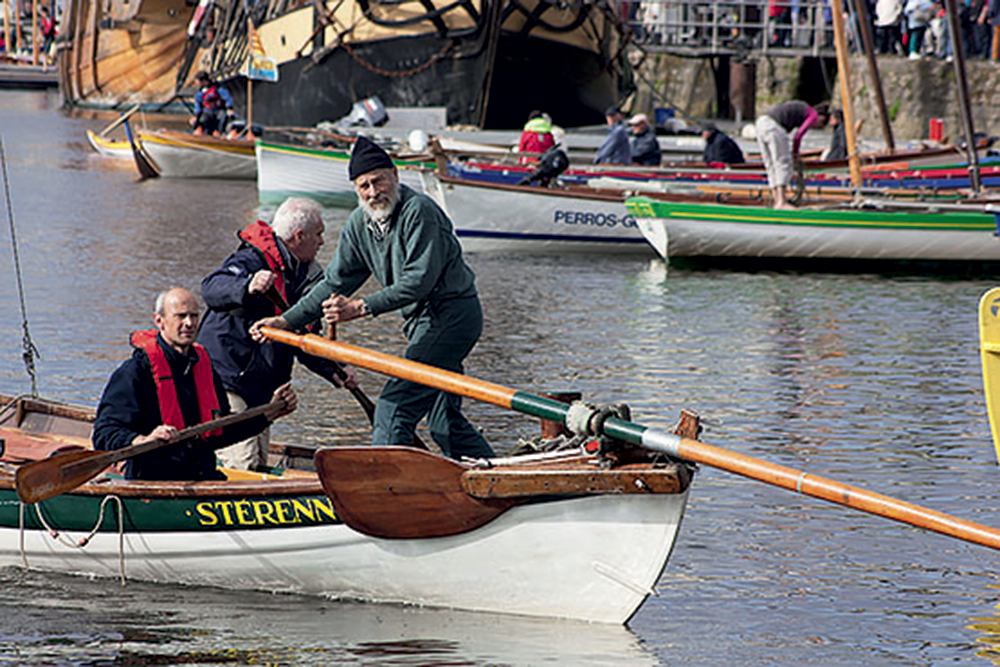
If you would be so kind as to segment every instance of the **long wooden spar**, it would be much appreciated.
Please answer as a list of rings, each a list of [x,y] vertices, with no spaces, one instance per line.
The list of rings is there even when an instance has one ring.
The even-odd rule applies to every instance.
[[[734,452],[696,440],[656,430],[616,417],[610,417],[603,421],[600,433],[595,433],[593,415],[581,417],[581,408],[416,362],[309,334],[301,335],[265,326],[261,331],[270,339],[297,347],[308,353],[421,384],[526,414],[564,424],[575,432],[591,435],[603,435],[682,459],[711,466],[782,488],[977,544],[1000,550],[1000,530],[843,483]]]

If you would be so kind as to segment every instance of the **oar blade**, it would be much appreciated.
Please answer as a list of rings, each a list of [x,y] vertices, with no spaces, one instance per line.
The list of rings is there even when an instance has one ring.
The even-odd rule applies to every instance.
[[[22,465],[18,469],[15,476],[15,489],[20,500],[27,504],[43,501],[71,490],[95,477],[113,462],[108,460],[106,452],[87,450],[79,450],[57,454],[50,457]]]
[[[468,469],[454,461],[427,451],[406,447],[337,447],[320,449],[315,456],[315,465],[325,492],[331,499],[338,516],[352,529],[370,536],[391,539],[408,539],[440,537],[464,533],[488,523],[519,501],[508,499],[479,500],[470,496],[462,489],[462,474]]]

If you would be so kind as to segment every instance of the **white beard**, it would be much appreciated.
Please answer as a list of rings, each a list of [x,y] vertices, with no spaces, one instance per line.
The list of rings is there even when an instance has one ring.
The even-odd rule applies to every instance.
[[[359,196],[359,204],[369,220],[381,226],[385,224],[390,218],[399,200],[399,187],[396,183],[380,201],[374,202],[369,202]]]

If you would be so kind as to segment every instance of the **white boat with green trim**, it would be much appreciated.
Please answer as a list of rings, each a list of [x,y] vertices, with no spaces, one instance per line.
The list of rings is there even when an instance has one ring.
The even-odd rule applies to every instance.
[[[1000,261],[1000,244],[993,212],[983,205],[936,203],[905,203],[881,200],[869,200],[856,206],[840,203],[804,206],[788,210],[777,210],[745,198],[731,197],[727,203],[698,200],[686,196],[651,195],[630,197],[625,204],[644,235],[664,258],[685,257],[964,261]]]
[[[228,481],[194,482],[129,481],[107,473],[67,493],[28,504],[23,501],[19,468],[33,463],[59,461],[49,454],[68,447],[78,454],[88,446],[92,413],[73,406],[27,398],[0,397],[0,566],[130,580],[317,595],[333,598],[399,603],[624,624],[652,592],[670,554],[686,504],[692,471],[685,465],[647,458],[608,467],[582,449],[493,460],[490,468],[462,464],[413,448],[339,447],[319,450],[336,461],[322,473],[287,470],[270,474],[227,471]],[[349,520],[360,511],[380,517],[374,524]],[[380,484],[379,471],[395,473],[390,491]],[[335,475],[336,498],[323,490]]]
[[[259,201],[264,204],[278,204],[290,196],[311,198],[325,206],[338,207],[354,207],[357,203],[357,197],[348,176],[349,149],[330,147],[298,145],[261,140],[256,140],[255,146]],[[427,161],[394,159],[402,182],[419,191],[421,186],[419,177],[413,168],[434,165]]]

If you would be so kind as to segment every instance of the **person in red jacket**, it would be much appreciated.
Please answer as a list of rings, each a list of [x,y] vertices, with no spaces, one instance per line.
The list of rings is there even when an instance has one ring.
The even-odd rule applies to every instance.
[[[554,138],[552,124],[541,111],[533,110],[529,115],[528,120],[523,129],[519,139],[518,153],[530,153],[540,155],[544,153],[556,143]],[[538,156],[526,156],[519,159],[522,164],[538,162]]]

